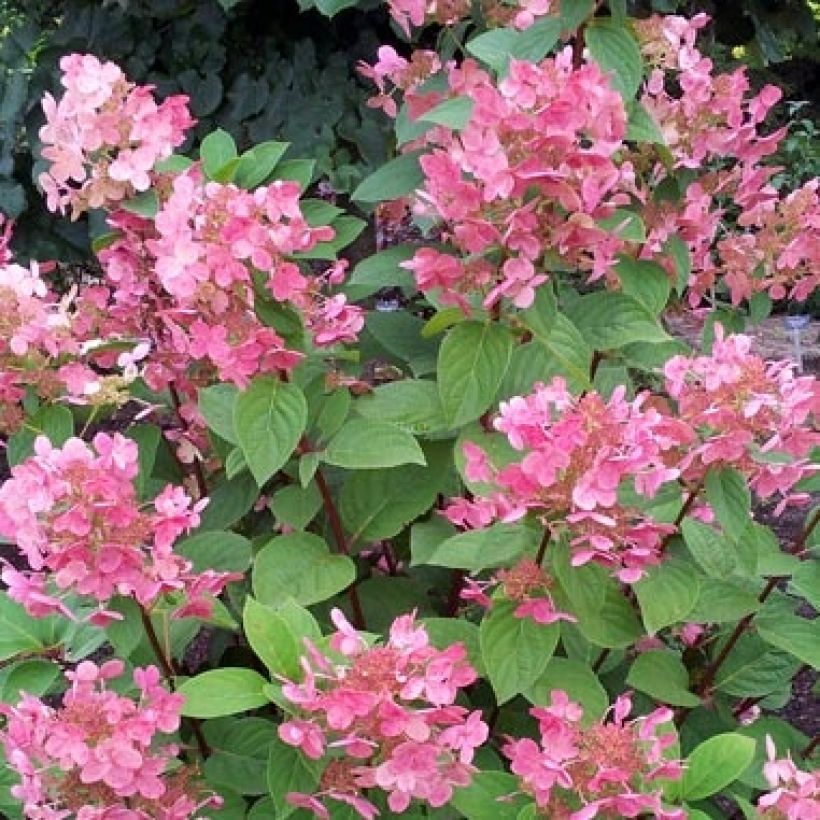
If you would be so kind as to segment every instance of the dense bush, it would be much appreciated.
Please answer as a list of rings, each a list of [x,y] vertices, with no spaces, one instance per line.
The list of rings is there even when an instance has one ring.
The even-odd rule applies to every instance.
[[[0,534],[8,542],[0,598],[0,741],[7,757],[0,803],[9,817],[142,819],[396,816],[458,818],[726,817],[814,818],[820,813],[816,742],[775,714],[790,698],[794,678],[818,666],[818,383],[788,363],[763,361],[740,330],[789,300],[802,305],[817,292],[820,219],[817,178],[776,164],[797,134],[770,122],[782,93],[771,84],[753,89],[742,68],[726,74],[699,50],[706,15],[629,17],[624,2],[524,0],[500,4],[391,0],[392,38],[357,69],[373,91],[363,112],[332,59],[315,91],[349,100],[365,145],[392,125],[398,155],[383,164],[364,148],[349,158],[378,166],[350,191],[353,205],[373,220],[379,247],[351,268],[344,254],[367,224],[313,182],[330,172],[344,189],[341,140],[360,145],[335,119],[331,160],[302,130],[298,105],[281,115],[271,102],[236,113],[242,94],[208,102],[209,70],[221,79],[258,58],[250,45],[235,65],[223,46],[224,14],[242,14],[242,2],[184,9],[174,2],[83,7],[105,40],[115,19],[133,28],[125,67],[73,50],[59,58],[59,83],[45,82],[41,115],[21,102],[47,74],[45,53],[76,41],[68,18],[46,36],[17,24],[5,41],[32,72],[28,87],[2,100],[30,124],[34,179],[65,240],[92,228],[94,259],[70,286],[59,258],[20,264],[38,243],[38,215],[21,214],[22,243],[7,220],[0,239],[0,424],[10,473],[0,488]],[[257,65],[268,95],[300,88],[308,62]],[[699,350],[668,333],[671,311],[704,320]],[[802,523],[781,542],[769,523],[797,513]],[[191,33],[208,19],[221,27],[210,40]],[[315,3],[328,16],[349,4]],[[293,144],[273,139],[293,128]],[[3,138],[18,145],[17,124]]]

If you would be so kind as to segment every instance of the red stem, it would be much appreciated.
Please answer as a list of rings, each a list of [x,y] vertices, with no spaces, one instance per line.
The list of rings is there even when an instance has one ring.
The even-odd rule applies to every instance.
[[[148,612],[143,606],[139,605],[143,628],[159,664],[170,691],[175,691],[175,680],[177,673],[173,666],[172,660],[167,656],[159,640]],[[202,731],[200,723],[196,718],[188,718],[188,723],[196,740],[201,755],[204,760],[212,753]]]
[[[349,557],[350,553],[338,510],[333,499],[328,485],[321,469],[317,469],[315,475],[316,483],[322,497],[324,508],[339,552]],[[349,587],[348,591],[353,617],[354,626],[358,629],[362,630],[366,629],[366,622],[355,584]]]

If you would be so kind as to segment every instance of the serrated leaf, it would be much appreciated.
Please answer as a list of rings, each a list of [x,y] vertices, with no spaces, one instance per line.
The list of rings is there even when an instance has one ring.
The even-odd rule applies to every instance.
[[[667,559],[658,566],[649,568],[645,577],[635,584],[634,588],[641,608],[642,617],[649,635],[653,635],[665,627],[684,621],[696,604],[700,588],[698,577],[691,565],[686,562]]]
[[[726,535],[735,542],[749,525],[751,505],[751,493],[743,476],[737,471],[728,467],[708,471],[705,484],[707,500],[714,511]]]
[[[415,435],[423,436],[448,430],[449,426],[444,417],[437,385],[434,381],[405,379],[378,386],[371,393],[356,400],[354,408],[358,414],[368,419],[391,423]]]
[[[326,541],[313,533],[300,532],[279,536],[268,542],[258,553],[254,562],[252,580],[254,594],[262,604],[279,606],[289,597],[302,605],[307,606],[326,600],[350,586],[355,581],[356,569],[351,559],[345,556],[331,554]]]
[[[700,703],[700,699],[689,691],[689,675],[684,665],[676,655],[668,650],[652,650],[639,654],[630,668],[626,681],[627,685],[647,694],[661,703],[695,709]]]
[[[351,197],[355,202],[373,203],[395,199],[410,194],[423,183],[424,177],[419,161],[422,152],[416,151],[403,154],[381,166],[378,170],[366,178],[354,191]]]
[[[267,668],[272,677],[281,676],[290,680],[299,680],[302,672],[300,661],[303,650],[303,636],[297,633],[282,611],[262,604],[248,596],[245,601],[243,616],[243,629],[251,648]]]
[[[680,797],[690,801],[703,799],[719,792],[736,780],[748,766],[755,754],[755,743],[751,739],[735,733],[727,733],[712,737],[700,744],[689,756],[679,788]]]
[[[404,464],[426,464],[424,454],[415,438],[409,433],[397,426],[386,423],[363,419],[351,419],[332,437],[322,455],[322,460],[333,465],[355,470],[388,468]]]
[[[690,518],[686,518],[682,523],[681,530],[688,550],[700,567],[710,576],[717,579],[726,578],[734,571],[736,564],[734,552],[728,540],[710,526]]]
[[[271,744],[268,760],[268,789],[276,811],[276,820],[284,820],[296,811],[296,807],[287,801],[287,794],[295,792],[311,794],[316,791],[323,765],[320,761],[313,761],[301,754],[299,750],[276,739]]]
[[[204,172],[208,178],[215,179],[219,173],[228,163],[237,158],[236,146],[232,136],[226,131],[222,129],[217,129],[206,136],[202,141],[200,148],[200,157]]]
[[[235,184],[248,190],[252,190],[266,181],[274,172],[277,166],[289,147],[290,143],[267,141],[257,145],[242,154],[236,167],[233,180]]]
[[[179,542],[175,547],[175,551],[192,562],[195,572],[203,572],[209,569],[219,572],[243,572],[248,569],[251,563],[252,550],[250,541],[237,533],[214,530],[195,534]]]
[[[234,444],[238,443],[234,427],[234,409],[239,392],[235,385],[228,383],[223,384],[216,384],[200,390],[198,396],[198,406],[209,428],[227,442]]]
[[[234,409],[234,426],[237,440],[250,470],[260,487],[284,465],[293,453],[305,429],[307,422],[307,405],[303,394],[295,384],[282,382],[270,376],[256,377],[249,387],[237,397]]]
[[[670,339],[651,312],[629,295],[604,291],[598,291],[578,298],[567,308],[567,314],[589,345],[596,349],[603,350],[616,349],[635,342],[664,342]]]
[[[208,783],[218,786],[226,786],[242,795],[259,795],[268,793],[267,776],[267,766],[270,747],[275,737],[276,727],[271,721],[260,718],[251,717],[239,719],[218,719],[205,722],[202,727],[203,734],[211,750],[211,754],[202,765],[202,771]]]
[[[611,81],[614,87],[628,100],[632,99],[639,88],[643,75],[643,62],[639,46],[635,38],[628,29],[611,19],[597,18],[587,26],[585,33],[585,41],[592,58],[605,71],[611,72]]]
[[[264,706],[269,702],[262,689],[267,682],[256,670],[238,667],[225,667],[204,672],[183,682],[176,690],[186,698],[181,711],[184,716],[203,718],[209,718],[235,714]]]
[[[475,103],[473,99],[466,97],[456,97],[445,100],[420,116],[419,120],[442,126],[454,130],[461,130],[469,123]]]
[[[496,696],[496,703],[500,705],[529,689],[545,670],[558,642],[561,628],[556,624],[541,626],[531,619],[515,617],[516,603],[502,600],[494,602],[494,606],[484,617],[480,625],[480,642],[482,657],[487,674]]]
[[[512,354],[513,340],[508,329],[496,323],[488,322],[467,321],[457,325],[449,331],[440,348],[438,359],[438,377],[439,393],[445,418],[450,426],[459,427],[477,418],[490,406],[503,379]]]
[[[464,532],[453,536],[440,543],[426,560],[427,564],[467,570],[473,572],[504,565],[535,545],[538,535],[536,531],[521,524],[509,524],[499,523],[483,529]]]

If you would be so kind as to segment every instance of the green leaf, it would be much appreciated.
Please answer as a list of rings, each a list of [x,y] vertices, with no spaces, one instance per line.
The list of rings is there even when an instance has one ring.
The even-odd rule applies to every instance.
[[[358,4],[359,0],[315,0],[316,8],[326,16],[332,18],[341,11],[348,8],[354,7]]]
[[[689,675],[684,665],[674,653],[668,650],[651,650],[638,655],[631,667],[625,684],[649,695],[661,703],[695,709],[700,703],[700,699],[689,691]]]
[[[756,633],[746,633],[740,638],[718,670],[716,677],[716,689],[728,695],[739,697],[763,697],[779,690],[790,682],[801,662],[788,653],[770,648]]]
[[[218,719],[204,722],[201,729],[212,752],[202,765],[203,774],[210,784],[227,787],[243,795],[255,795],[268,794],[267,767],[270,748],[276,734],[276,724],[261,718],[250,717],[237,719]]]
[[[194,571],[200,573],[209,569],[221,572],[243,572],[250,567],[252,555],[251,543],[245,538],[233,532],[213,530],[194,534],[175,545],[175,551],[192,562]]]
[[[635,243],[642,243],[646,241],[646,227],[640,216],[633,211],[625,208],[618,208],[608,217],[598,220],[597,224],[625,241]],[[624,258],[631,262],[636,262],[629,257]]]
[[[793,589],[807,600],[815,610],[820,610],[820,561],[814,559],[810,559],[800,563],[791,580],[791,585]]]
[[[321,459],[329,464],[354,470],[387,468],[405,464],[426,464],[424,454],[415,438],[409,433],[392,424],[363,419],[351,419],[330,439]]]
[[[751,494],[744,478],[739,472],[729,467],[710,470],[706,477],[705,487],[707,500],[714,511],[726,535],[735,542],[748,527],[751,517]]]
[[[366,178],[354,191],[351,197],[355,202],[373,203],[395,199],[411,193],[423,184],[424,176],[419,162],[420,150],[403,154],[381,166],[378,170]]]
[[[248,595],[245,601],[243,616],[243,628],[249,644],[253,651],[266,666],[272,677],[281,676],[291,680],[298,680],[301,676],[300,658],[303,652],[303,636],[296,631],[280,610],[261,604]]]
[[[442,126],[454,130],[461,130],[469,123],[475,102],[470,97],[454,97],[440,103],[419,117],[419,120]]]
[[[250,470],[260,487],[284,465],[293,453],[306,427],[307,421],[307,405],[303,394],[295,384],[282,382],[270,376],[262,376],[254,379],[249,387],[237,397],[234,412],[234,426],[238,443],[244,455]]]
[[[61,446],[74,434],[74,421],[71,411],[63,405],[54,404],[41,407],[27,419],[23,429],[9,437],[6,455],[9,467],[14,467],[33,455],[35,438],[40,435],[45,435],[54,446]]]
[[[643,61],[638,43],[629,30],[610,19],[596,18],[586,27],[585,40],[591,56],[604,71],[612,72],[611,80],[614,87],[628,100],[632,99],[639,88],[643,75]]]
[[[211,179],[215,179],[226,165],[237,157],[237,149],[232,136],[226,131],[222,129],[217,129],[206,136],[202,141],[200,148],[200,157],[205,175]]]
[[[644,633],[631,605],[616,587],[606,586],[600,612],[578,620],[578,627],[586,638],[596,645],[607,648],[624,648],[633,644]]]
[[[248,473],[242,473],[229,480],[223,480],[213,488],[209,497],[209,503],[202,513],[199,531],[224,529],[233,525],[249,511],[258,497],[259,493],[254,478]]]
[[[592,723],[602,718],[609,707],[609,696],[597,676],[588,665],[579,661],[560,657],[552,657],[544,671],[533,684],[524,691],[524,696],[536,706],[548,706],[551,701],[551,693],[555,690],[565,690],[572,701],[578,702],[584,709],[584,723]]]
[[[467,820],[516,820],[522,807],[529,803],[529,798],[519,793],[519,781],[515,776],[501,771],[479,771],[474,774],[466,787],[455,789],[450,804]]]
[[[499,706],[518,694],[527,691],[544,672],[557,644],[560,634],[559,624],[541,625],[528,618],[518,618],[513,615],[518,603],[502,600],[496,600],[491,610],[484,617],[480,625],[480,646],[485,668]]]
[[[669,337],[649,310],[633,298],[625,294],[608,291],[597,291],[576,299],[567,309],[567,315],[577,328],[588,344],[595,349],[604,350],[616,349],[634,342],[661,342],[668,341]]]
[[[0,702],[8,704],[17,704],[24,693],[37,697],[45,695],[51,686],[61,675],[61,668],[52,661],[44,659],[31,659],[21,661],[3,669],[2,687],[0,691]]]
[[[354,406],[357,413],[368,419],[391,423],[415,435],[425,435],[442,432],[450,428],[443,414],[438,388],[435,382],[427,380],[404,379],[378,386],[371,393],[356,400]]]
[[[129,212],[148,219],[153,219],[157,214],[159,210],[159,202],[156,190],[150,189],[147,191],[143,192],[132,198],[124,201],[119,206]]]
[[[550,381],[555,374],[566,377],[570,390],[578,391],[590,388],[589,376],[592,352],[587,341],[574,324],[565,315],[558,313],[553,319],[548,333],[543,333],[544,324],[538,323],[527,317],[528,325],[536,337],[532,342],[516,347],[510,364],[509,375],[511,379],[516,370],[521,371],[516,388],[511,390],[506,381],[503,387],[505,395],[521,395],[530,391],[531,386],[536,380]]]
[[[270,504],[270,509],[279,524],[284,524],[297,530],[303,530],[314,518],[322,506],[322,497],[315,482],[311,482],[305,487],[294,484],[287,485],[276,492],[272,497]]]
[[[373,310],[368,316],[366,323],[367,329],[386,352],[402,361],[407,362],[417,377],[435,371],[439,345],[438,339],[426,339],[420,336],[425,323],[422,319],[407,312],[403,311],[381,313]]]
[[[212,718],[239,713],[266,705],[269,701],[262,688],[268,683],[259,673],[251,669],[236,667],[225,667],[204,672],[183,682],[176,690],[186,698],[181,711],[184,716],[200,718]]]
[[[703,523],[687,517],[682,523],[681,530],[688,550],[700,567],[711,577],[719,579],[728,577],[733,571],[735,567],[735,558],[734,551],[730,542],[711,527]]]
[[[273,173],[290,144],[273,141],[266,141],[255,146],[243,153],[236,168],[233,181],[238,186],[248,190],[252,190],[266,181]]]
[[[512,53],[517,37],[517,32],[510,28],[496,28],[479,35],[466,43],[466,49],[469,54],[483,62],[498,73],[504,72]]]
[[[560,37],[562,26],[561,18],[549,16],[538,21],[525,31],[516,31],[510,28],[497,28],[475,37],[466,44],[466,50],[473,56],[485,63],[498,73],[504,72],[510,58],[534,62],[538,62],[552,49]]]
[[[159,427],[151,424],[136,424],[127,429],[123,435],[137,443],[138,449],[138,462],[139,470],[135,483],[140,499],[144,498],[148,495],[151,482],[151,476],[153,471],[162,437]]]
[[[406,287],[411,288],[415,286],[415,280],[412,272],[401,267],[401,263],[410,260],[416,252],[416,247],[409,245],[398,245],[367,257],[357,264],[349,277],[344,290],[359,299],[371,294],[382,288],[390,286]]]
[[[634,100],[628,107],[629,116],[626,139],[630,141],[666,145],[666,140],[657,122],[644,105]]]
[[[267,770],[268,780],[268,790],[274,804],[277,820],[282,820],[295,812],[296,808],[286,800],[286,795],[291,792],[297,792],[311,794],[316,791],[322,769],[321,762],[308,759],[295,748],[286,744],[275,738],[270,747]]]
[[[0,661],[6,660],[19,653],[30,651],[36,651],[44,647],[44,622],[29,615],[22,606],[11,600],[6,593],[0,591]]]
[[[560,7],[560,11],[562,27],[566,31],[573,31],[593,14],[595,10],[595,0],[562,0]]]
[[[746,615],[759,609],[761,605],[756,594],[734,584],[714,578],[701,578],[700,589],[697,603],[693,610],[687,615],[687,620],[698,623],[724,623],[738,620]]]
[[[736,780],[748,766],[755,754],[755,741],[735,733],[727,733],[712,737],[700,744],[689,756],[679,788],[680,797],[690,801],[703,799],[719,792]]]
[[[275,169],[275,178],[283,180],[292,180],[299,183],[303,191],[307,189],[312,182],[315,171],[316,162],[314,160],[300,159],[294,160],[286,160],[279,162]]]
[[[406,465],[386,470],[366,470],[357,472],[343,485],[340,500],[340,512],[345,529],[350,533],[350,543],[365,543],[396,536],[413,520],[431,508],[444,482],[443,464],[432,466]]]
[[[682,295],[688,283],[692,268],[691,255],[687,245],[678,235],[673,235],[668,238],[664,244],[663,248],[665,253],[672,259],[677,273],[677,280],[675,286],[676,291],[678,295]]]
[[[491,404],[506,372],[514,344],[508,328],[492,322],[467,321],[457,325],[449,331],[440,348],[438,359],[438,373],[439,393],[445,418],[451,427],[458,427],[479,417]]]
[[[658,315],[666,306],[671,290],[671,286],[667,272],[657,263],[641,260],[634,260],[627,257],[622,257],[617,264],[616,269],[624,293],[632,297],[654,316]]]
[[[535,545],[538,537],[537,531],[522,524],[512,524],[498,523],[484,529],[463,532],[446,539],[438,545],[426,560],[427,564],[467,570],[474,572],[493,567],[504,565]]]
[[[698,599],[700,587],[698,576],[687,562],[667,558],[661,565],[649,568],[644,578],[637,582],[634,587],[641,609],[642,617],[648,633],[652,635],[668,626],[684,621],[694,607]]]
[[[234,427],[234,409],[239,392],[235,385],[228,383],[211,385],[200,390],[198,396],[198,402],[199,408],[209,428],[223,439],[232,444],[238,443]]]
[[[770,615],[764,610],[754,619],[759,636],[770,645],[790,653],[815,669],[820,669],[820,620],[816,619],[812,620],[791,614],[785,615],[778,611]]]
[[[354,563],[347,556],[331,554],[324,539],[311,533],[299,532],[280,536],[269,541],[258,553],[254,563],[252,579],[254,594],[261,603],[279,607],[289,596],[299,604],[307,606],[326,600],[350,586],[355,581],[356,571]]]

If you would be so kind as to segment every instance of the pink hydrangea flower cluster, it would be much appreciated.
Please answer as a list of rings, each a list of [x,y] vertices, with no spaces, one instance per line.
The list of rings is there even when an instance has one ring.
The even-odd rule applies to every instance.
[[[235,575],[215,572],[193,573],[191,563],[173,552],[173,542],[199,524],[199,514],[206,502],[193,504],[182,488],[168,485],[152,502],[148,511],[138,501],[133,481],[139,470],[137,444],[119,434],[97,433],[92,448],[80,439],[70,438],[62,448],[53,447],[45,436],[35,439],[35,455],[12,469],[12,477],[0,487],[0,533],[15,543],[32,569],[23,573],[8,565],[1,574],[10,597],[23,604],[32,616],[41,617],[56,612],[74,618],[64,599],[72,594],[91,600],[98,608],[90,619],[101,626],[122,616],[104,607],[115,595],[133,596],[143,607],[149,607],[167,592],[183,592],[186,598],[176,611],[176,617],[210,615],[212,600]]]
[[[523,558],[512,568],[498,570],[490,581],[481,581],[471,578],[466,579],[461,595],[464,600],[473,601],[486,608],[491,608],[494,600],[487,594],[490,588],[495,587],[504,598],[517,604],[513,613],[516,618],[529,618],[539,624],[552,624],[562,620],[572,622],[576,620],[572,615],[558,611],[555,607],[550,591],[554,581],[549,574],[532,559]]]
[[[327,766],[316,795],[288,794],[289,802],[312,810],[317,817],[330,818],[325,802],[328,798],[351,806],[369,820],[379,813],[364,794],[367,788],[386,791],[391,812],[403,813],[414,799],[438,808],[450,801],[454,788],[469,784],[473,771],[472,760],[476,749],[486,741],[489,732],[478,711],[470,712],[454,703],[459,691],[476,680],[476,673],[467,661],[464,646],[456,643],[441,651],[432,647],[424,627],[415,623],[414,614],[399,617],[392,625],[386,645],[369,646],[337,609],[331,614],[338,631],[331,638],[330,648],[344,656],[346,663],[338,664],[308,643],[308,656],[303,658],[304,680],[300,683],[286,682],[282,694],[296,707],[299,716],[285,721],[279,728],[280,739],[317,761],[333,750],[334,759]]]
[[[100,334],[104,313],[100,310],[92,287],[82,293],[59,297],[44,276],[50,265],[33,262],[27,267],[14,263],[9,246],[11,238],[11,223],[6,223],[0,243],[0,406],[0,430],[6,433],[15,432],[23,420],[22,402],[28,390],[34,390],[39,397],[47,401],[58,399],[84,404],[120,404],[127,386],[139,372],[133,352],[106,353]],[[118,337],[122,343],[131,341]]]
[[[663,483],[679,478],[679,450],[693,439],[689,428],[651,406],[647,392],[628,402],[623,388],[618,388],[607,402],[594,391],[579,398],[571,395],[564,380],[557,376],[550,385],[538,384],[531,395],[502,402],[494,425],[523,456],[520,460],[496,468],[481,448],[469,442],[465,446],[467,479],[492,484],[494,491],[487,497],[478,496],[471,501],[459,499],[445,510],[445,515],[458,526],[482,527],[494,520],[515,521],[531,510],[539,513],[555,535],[568,530],[575,565],[594,560],[609,566],[622,581],[630,583],[640,579],[646,567],[659,562],[663,538],[674,529],[618,502],[618,489],[626,479],[633,479],[637,493],[651,499]]]
[[[789,504],[803,504],[810,498],[793,487],[815,470],[810,453],[820,442],[816,421],[820,408],[820,389],[814,376],[797,377],[790,362],[766,362],[750,352],[751,338],[741,335],[726,336],[718,325],[711,355],[674,357],[665,364],[666,390],[677,406],[673,409],[665,399],[644,392],[628,403],[621,387],[606,402],[595,391],[578,398],[570,394],[563,379],[536,386],[532,394],[502,402],[494,425],[524,457],[501,466],[493,465],[484,450],[469,441],[465,446],[467,480],[491,484],[490,494],[452,500],[444,513],[451,522],[465,528],[484,528],[496,520],[515,521],[533,510],[554,533],[568,533],[575,566],[592,560],[610,567],[621,581],[631,584],[641,578],[646,567],[660,562],[665,541],[676,529],[619,502],[619,489],[630,480],[638,494],[650,500],[664,483],[678,481],[696,493],[709,469],[726,465],[738,470],[760,498],[780,497],[776,515]]]
[[[677,167],[709,170],[688,187],[681,202],[652,203],[646,195],[648,238],[643,253],[659,253],[664,240],[675,233],[685,240],[693,256],[693,271],[690,280],[690,300],[696,305],[719,282],[727,287],[734,305],[758,292],[766,291],[774,299],[792,298],[804,301],[818,284],[816,271],[820,262],[820,210],[816,180],[782,197],[770,182],[778,168],[759,164],[775,152],[786,132],[784,127],[766,135],[759,132],[769,112],[782,96],[781,90],[769,84],[752,96],[745,70],[739,69],[730,74],[715,74],[712,61],[702,55],[695,45],[697,34],[709,20],[701,13],[690,20],[672,15],[658,15],[634,22],[644,55],[654,67],[641,98],[644,106],[660,129]],[[741,209],[736,221],[741,230],[724,235],[718,231],[728,206]],[[669,90],[669,76],[675,80],[673,90]],[[656,167],[655,186],[661,181]]]
[[[767,820],[820,820],[820,770],[815,770],[810,772],[797,768],[790,757],[779,758],[772,737],[766,736],[767,761],[763,767],[763,773],[772,790],[758,798],[757,805],[761,817]]]
[[[420,27],[433,22],[446,26],[453,25],[471,14],[472,8],[470,0],[389,0],[388,5],[392,17],[409,39],[411,35],[411,27]],[[482,0],[482,13],[487,23],[496,26],[511,25],[517,29],[522,30],[529,28],[535,21],[553,11],[555,4],[554,0]]]
[[[522,791],[532,796],[540,812],[547,817],[559,817],[571,820],[588,820],[597,816],[634,818],[648,814],[662,820],[678,820],[687,816],[684,810],[664,807],[662,800],[662,780],[677,779],[682,775],[681,761],[669,759],[664,752],[677,741],[675,731],[658,734],[659,727],[672,720],[673,712],[665,708],[658,709],[643,717],[627,721],[632,705],[628,695],[620,696],[612,708],[609,721],[584,726],[582,707],[571,701],[564,691],[554,690],[548,707],[531,709],[530,713],[538,721],[540,740],[509,738],[502,750],[511,762],[511,771],[520,778]]]
[[[630,162],[620,162],[615,155],[626,135],[627,116],[621,96],[611,87],[608,77],[592,62],[575,68],[570,48],[538,64],[511,59],[508,75],[498,84],[472,60],[446,68],[450,95],[468,100],[473,105],[468,123],[460,132],[437,126],[407,147],[425,146],[431,150],[420,158],[425,180],[415,197],[415,211],[439,223],[443,239],[456,248],[455,256],[427,247],[403,266],[414,271],[420,290],[440,292],[442,302],[470,309],[469,296],[481,293],[483,305],[489,309],[505,297],[522,309],[532,304],[535,288],[547,279],[539,260],[551,249],[595,278],[605,276],[625,244],[615,233],[599,224],[629,202],[635,174]],[[411,116],[417,117],[447,96],[410,89],[406,93]],[[400,72],[393,59],[388,76]]]
[[[820,409],[820,389],[814,376],[796,376],[794,366],[786,362],[767,362],[750,352],[751,339],[743,335],[726,335],[718,325],[711,354],[707,356],[674,356],[664,367],[666,390],[676,401],[678,418],[697,432],[698,438],[682,457],[678,467],[688,482],[698,482],[709,468],[724,465],[735,467],[746,477],[751,488],[762,498],[781,495],[780,510],[788,503],[801,503],[809,500],[807,495],[793,492],[794,485],[813,470],[810,453],[820,442],[816,422]]]
[[[153,221],[119,211],[108,220],[121,236],[99,254],[111,291],[111,334],[134,333],[134,323],[149,328],[155,346],[144,375],[151,386],[160,389],[173,381],[181,388],[189,381],[192,361],[211,370],[220,379],[245,387],[253,376],[266,372],[289,371],[303,358],[299,352],[287,349],[283,339],[271,328],[263,325],[255,313],[254,270],[266,274],[265,286],[276,301],[292,305],[299,311],[315,345],[324,346],[355,341],[364,324],[363,309],[347,303],[345,295],[330,292],[345,279],[345,263],[337,263],[322,275],[304,275],[290,257],[334,236],[332,227],[310,227],[300,212],[298,183],[279,181],[249,192],[235,186],[205,181],[197,166],[173,179],[171,192]]]
[[[50,210],[65,213],[69,208],[74,219],[89,208],[109,208],[136,193],[148,190],[152,182],[151,172],[157,162],[168,157],[184,141],[185,133],[194,123],[187,106],[188,98],[183,95],[172,96],[157,105],[150,86],[138,86],[129,82],[119,67],[110,61],[102,62],[92,55],[71,54],[60,59],[61,83],[65,90],[58,102],[47,92],[42,101],[47,123],[39,131],[43,144],[42,155],[50,164],[48,170],[38,177]]]
[[[602,71],[567,48],[537,65],[511,59],[507,75],[498,82],[470,60],[445,65],[446,90],[429,90],[428,77],[441,78],[442,66],[431,52],[415,52],[408,60],[386,46],[379,50],[377,63],[360,69],[379,89],[371,103],[395,117],[401,95],[411,122],[447,99],[461,99],[472,105],[464,128],[431,127],[404,150],[423,148],[424,185],[410,198],[414,211],[436,222],[442,238],[456,253],[423,248],[405,266],[414,271],[421,291],[439,291],[443,302],[469,309],[474,296],[491,308],[505,297],[521,308],[531,304],[535,287],[545,281],[552,257],[617,287],[616,263],[620,255],[660,262],[673,279],[678,275],[667,242],[675,236],[683,240],[691,257],[690,300],[696,306],[717,286],[728,288],[734,304],[762,290],[774,297],[805,299],[815,286],[820,253],[818,205],[815,183],[782,197],[770,182],[777,168],[760,164],[775,152],[786,130],[765,133],[765,120],[782,93],[770,85],[753,94],[744,70],[720,75],[696,47],[696,38],[709,19],[701,14],[691,19],[662,14],[635,22],[636,33],[652,71],[640,94],[641,108],[665,142],[662,149],[632,144],[623,101]],[[644,240],[627,231],[629,216],[619,217],[618,208],[633,209],[636,202],[647,232]],[[696,169],[698,177],[684,185],[679,196],[657,196],[665,184],[677,188],[680,168]],[[729,208],[740,208],[737,231],[725,232],[725,217]]]
[[[123,675],[124,663],[115,659],[98,666],[87,659],[65,675],[71,685],[58,709],[26,693],[15,707],[0,703],[0,712],[6,719],[6,726],[0,733],[8,764],[20,776],[20,784],[11,787],[11,794],[23,803],[25,816],[37,820],[62,820],[73,817],[83,820],[188,820],[208,805],[218,806],[222,800],[201,790],[188,767],[169,768],[179,750],[175,743],[157,743],[159,736],[175,733],[179,726],[183,696],[166,692],[160,684],[160,673],[154,666],[133,670],[133,681],[140,694],[137,702],[108,689],[109,683]]]

